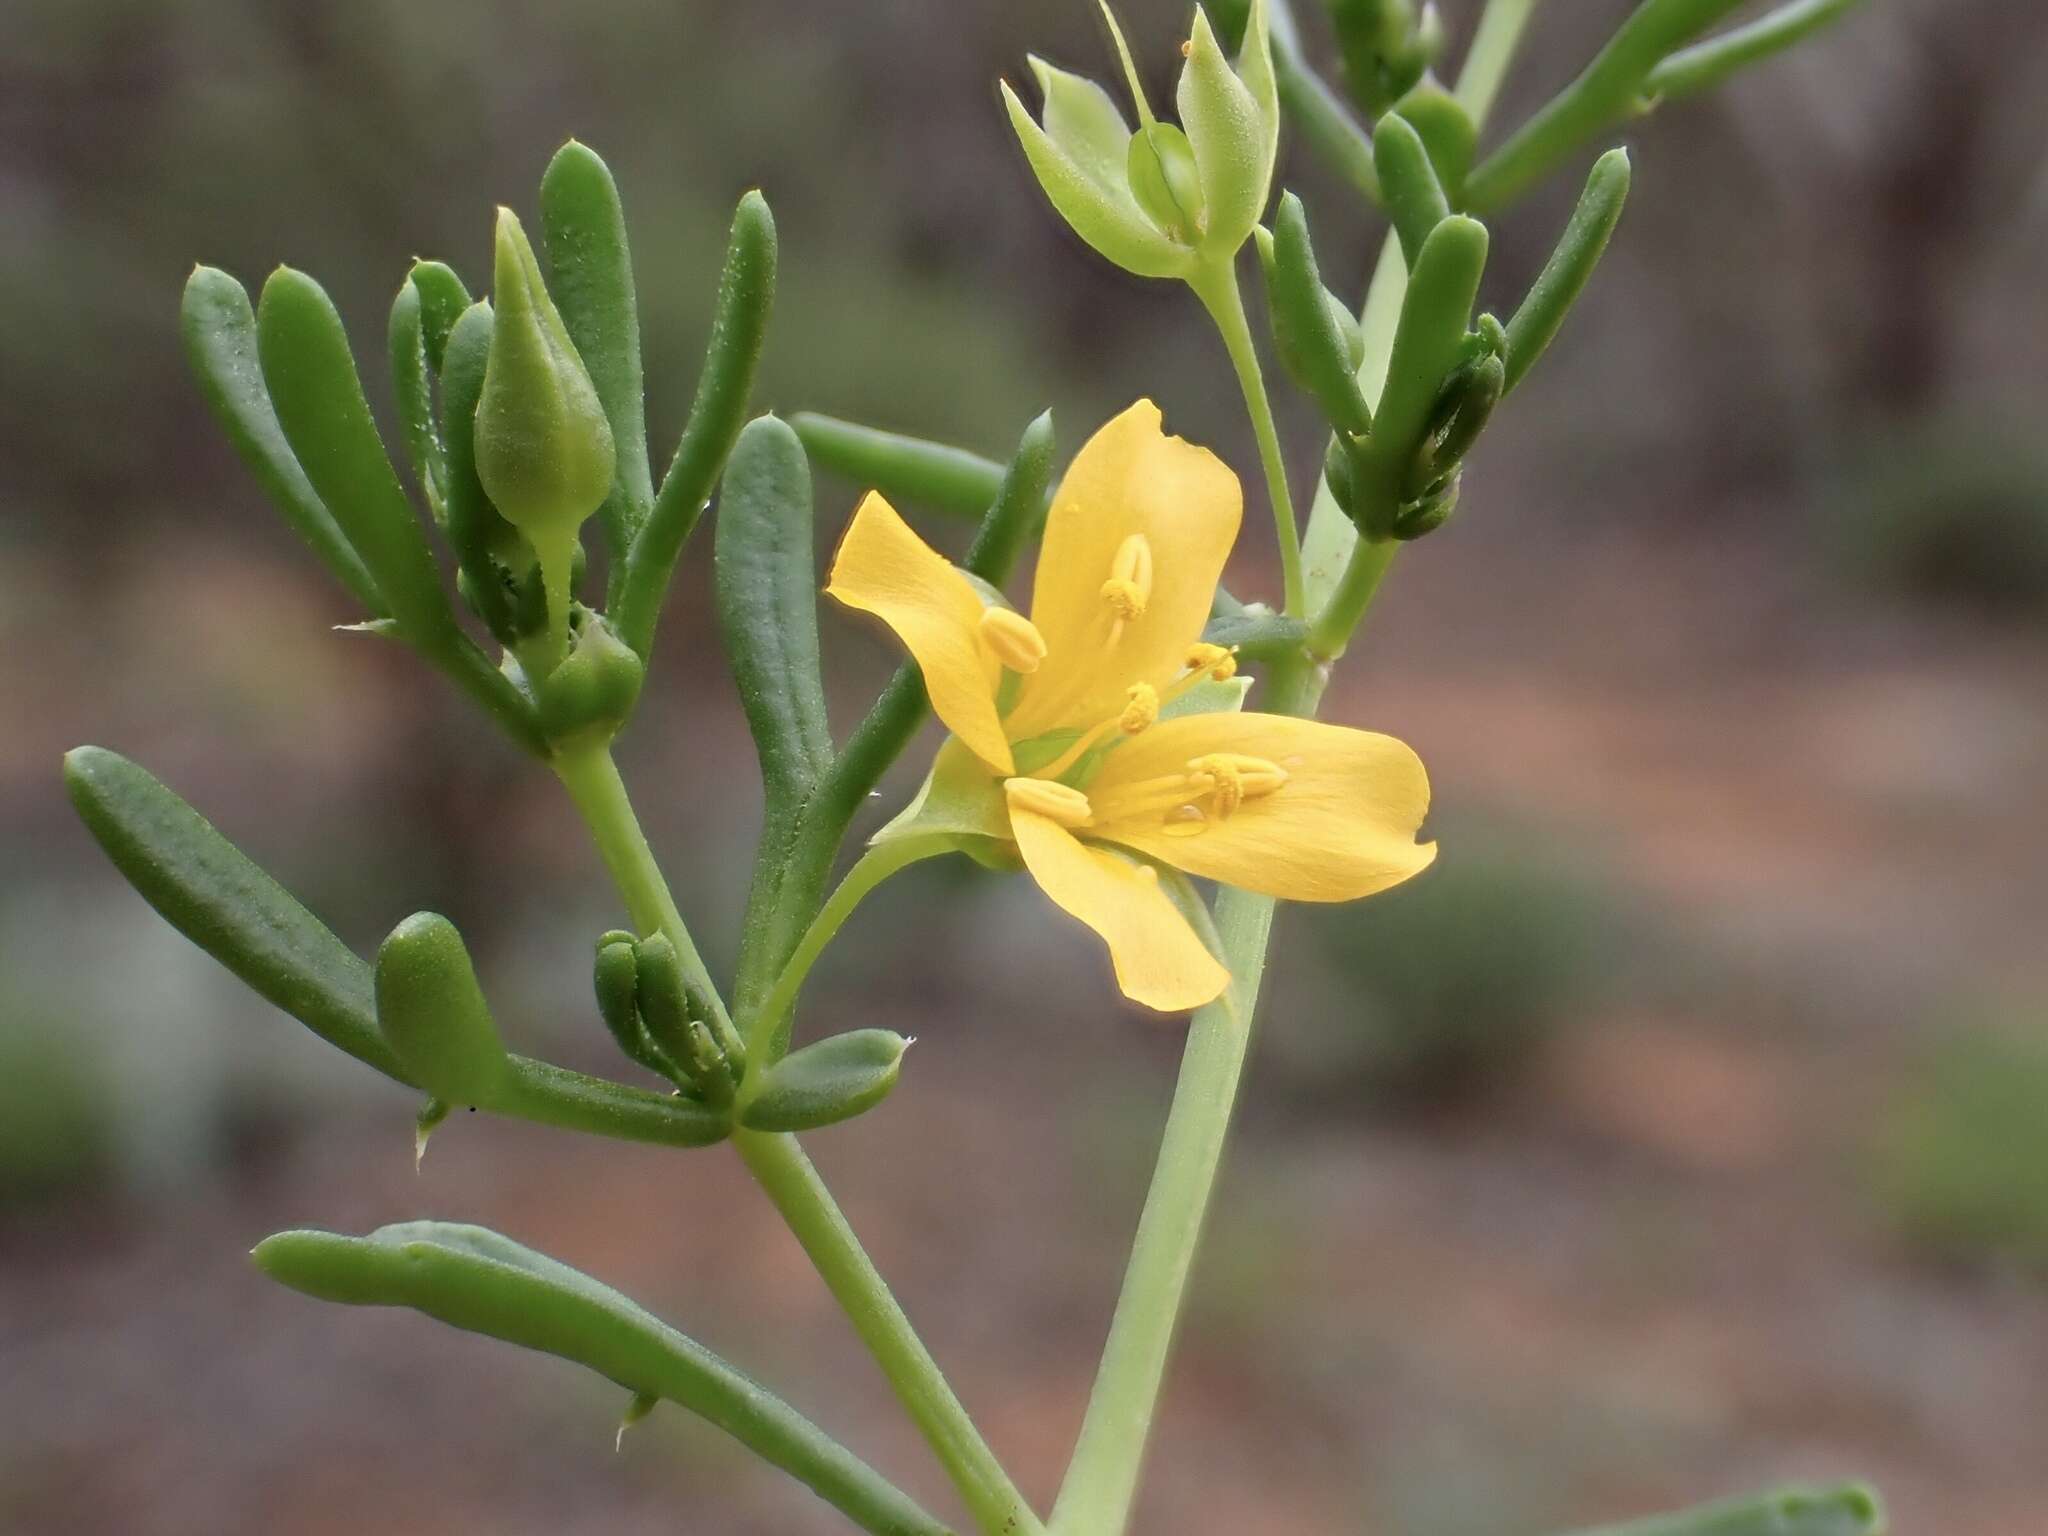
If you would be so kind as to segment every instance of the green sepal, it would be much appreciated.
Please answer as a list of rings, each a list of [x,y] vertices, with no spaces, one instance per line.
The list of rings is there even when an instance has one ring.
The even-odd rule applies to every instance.
[[[413,1222],[383,1228],[363,1238],[313,1230],[279,1233],[258,1244],[251,1257],[267,1276],[309,1296],[342,1304],[406,1307],[462,1330],[577,1362],[636,1395],[667,1400],[707,1420],[771,1463],[800,1479],[866,1531],[882,1536],[948,1536],[947,1528],[760,1384],[612,1289],[573,1269],[484,1228],[439,1222]]]
[[[81,818],[122,875],[171,925],[263,997],[331,1044],[408,1087],[421,1088],[379,1031],[372,968],[186,803],[142,768],[105,748],[79,747],[65,757],[66,787]],[[705,1146],[724,1138],[730,1125],[703,1105],[606,1081],[515,1055],[489,1109],[524,1119],[628,1140],[678,1146]]]
[[[1196,9],[1176,94],[1176,105],[1195,164],[1203,206],[1197,218],[1194,242],[1207,262],[1227,260],[1240,249],[1258,223],[1268,200],[1277,150],[1278,114],[1276,90],[1262,3],[1255,3],[1239,68],[1232,68],[1202,9]]]
[[[1450,215],[1451,208],[1430,153],[1417,129],[1399,113],[1390,112],[1381,118],[1374,131],[1374,156],[1385,208],[1400,243],[1406,264],[1412,269],[1424,241],[1437,224]]]
[[[393,301],[387,331],[389,360],[402,437],[412,471],[436,524],[445,524],[444,488],[446,475],[445,458],[434,410],[432,370],[427,350],[421,293],[408,276]]]
[[[1372,415],[1357,379],[1351,338],[1335,316],[1343,308],[1322,284],[1301,201],[1293,192],[1285,192],[1280,199],[1271,236],[1260,230],[1258,244],[1277,356],[1296,383],[1318,401],[1332,425],[1354,435],[1370,430]]]
[[[1241,711],[1253,680],[1241,674],[1222,680],[1208,679],[1193,685],[1161,707],[1158,719],[1165,720],[1188,716]]]
[[[795,1051],[770,1066],[740,1108],[740,1122],[750,1130],[793,1133],[815,1129],[857,1116],[880,1102],[895,1087],[909,1039],[885,1029],[861,1029],[833,1036]]]
[[[735,213],[703,367],[688,421],[645,524],[634,541],[624,582],[615,584],[612,608],[621,633],[643,658],[649,657],[654,633],[676,562],[742,429],[773,303],[777,266],[777,243],[773,217],[760,191],[750,191],[741,199]]]
[[[181,304],[181,328],[186,358],[213,413],[242,460],[291,527],[372,616],[390,613],[367,566],[308,478],[281,428],[260,370],[256,315],[241,284],[220,269],[198,266],[187,281]]]
[[[956,738],[946,738],[923,785],[905,809],[872,836],[872,843],[931,836],[974,837],[1010,840],[1008,809],[1000,780]]]
[[[1128,181],[1128,161],[1120,185],[1100,177],[1095,145],[1089,144],[1078,156],[1042,129],[1006,81],[999,86],[1007,114],[1035,178],[1060,217],[1092,248],[1116,265],[1137,276],[1160,278],[1182,277],[1194,268],[1196,253],[1190,246],[1175,240],[1154,223],[1134,197]],[[1047,80],[1058,73],[1034,64],[1050,110],[1053,88]]]
[[[446,644],[457,628],[421,525],[398,480],[371,416],[341,320],[327,295],[313,279],[290,268],[279,268],[265,284],[257,309],[257,333],[262,372],[284,434],[312,486],[366,565],[389,611],[413,641],[432,646]]]
[[[458,563],[460,592],[501,645],[510,647],[520,639],[513,580],[533,568],[532,548],[491,503],[475,470],[475,417],[490,350],[494,314],[488,302],[479,301],[463,311],[446,342],[441,380],[442,434],[445,457],[446,536]]]
[[[1602,155],[1593,167],[1563,235],[1506,328],[1504,390],[1511,391],[1541,357],[1591,277],[1621,216],[1632,176],[1627,150],[1617,147]]]
[[[616,479],[598,514],[611,555],[615,579],[623,579],[626,553],[652,507],[653,492],[647,444],[643,378],[635,286],[621,199],[609,169],[596,153],[572,139],[552,158],[540,185],[540,219],[548,262],[549,290],[606,412],[616,452]]]
[[[539,726],[558,750],[579,749],[614,738],[633,715],[644,682],[645,665],[602,614],[578,607],[569,655],[534,687]]]
[[[1308,626],[1304,620],[1280,614],[1262,607],[1211,616],[1201,636],[1204,642],[1231,647],[1238,652],[1241,660],[1271,661],[1297,654],[1306,636]]]
[[[819,469],[875,490],[894,503],[919,505],[959,517],[980,518],[996,498],[1006,471],[1002,464],[962,448],[901,435],[806,411],[791,415],[788,423],[802,441],[810,461]]]
[[[411,1078],[434,1097],[449,1103],[484,1104],[496,1101],[509,1071],[508,1058],[458,931],[448,918],[422,911],[401,922],[380,946],[375,967],[375,1002],[380,1031]]]
[[[1037,56],[1027,56],[1027,63],[1039,85],[1042,103],[1041,118],[1044,134],[1107,198],[1122,199],[1130,197],[1129,156],[1133,133],[1110,94],[1091,79],[1059,69]]]

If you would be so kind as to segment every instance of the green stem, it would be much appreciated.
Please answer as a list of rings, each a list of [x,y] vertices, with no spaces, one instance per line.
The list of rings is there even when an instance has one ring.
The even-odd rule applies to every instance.
[[[795,1001],[813,964],[862,900],[885,880],[912,863],[950,850],[949,839],[913,837],[883,842],[871,847],[853,866],[811,922],[763,1002],[748,1018],[745,1041],[747,1060],[756,1066],[747,1081],[757,1085],[761,1079],[760,1067],[778,1060],[786,1052]],[[740,1098],[742,1108],[751,1096],[743,1086]]]
[[[721,997],[692,938],[641,829],[607,743],[559,752],[551,764],[580,812],[625,903],[636,930],[642,934],[663,933],[676,950],[686,983],[713,1010],[713,1025],[722,1035],[733,1027]]]
[[[978,1526],[989,1536],[1038,1536],[1045,1529],[1003,1470],[918,1336],[796,1139],[792,1135],[739,1129],[732,1138],[746,1165],[777,1208],[947,1472]]]
[[[1033,1536],[1043,1528],[988,1448],[794,1137],[735,1128],[731,1139],[750,1170],[783,1217],[989,1536]],[[676,949],[687,979],[723,1017],[723,1006],[643,836],[608,746],[557,755],[553,765],[588,826],[639,930],[664,932]],[[791,998],[809,966],[861,897],[897,868],[941,849],[908,839],[872,853],[857,865],[817,919],[784,974]],[[755,1018],[748,1043],[757,1052],[770,1038],[760,1020],[774,1016],[765,1006]],[[784,995],[780,981],[769,1002]]]
[[[1539,0],[1489,0],[1460,71],[1454,96],[1476,125],[1482,123],[1490,112]]]
[[[1216,922],[1233,982],[1231,994],[1195,1013],[1152,1181],[1084,1423],[1050,1523],[1055,1536],[1115,1536],[1126,1529],[1146,1444],[1190,1272],[1223,1152],[1248,1046],[1275,905],[1273,898],[1227,887],[1217,901]],[[1322,669],[1297,663],[1274,671],[1265,707],[1276,713],[1312,716],[1326,680]]]
[[[1326,606],[1313,623],[1303,643],[1311,656],[1325,662],[1340,656],[1368,607],[1373,601],[1400,545],[1392,539],[1376,541],[1360,539],[1353,549],[1343,573]]]
[[[1242,300],[1233,260],[1201,267],[1187,281],[1215,322],[1235,370],[1254,431],[1275,520],[1282,571],[1286,614],[1301,615],[1305,602],[1301,568],[1300,537],[1275,424]]]

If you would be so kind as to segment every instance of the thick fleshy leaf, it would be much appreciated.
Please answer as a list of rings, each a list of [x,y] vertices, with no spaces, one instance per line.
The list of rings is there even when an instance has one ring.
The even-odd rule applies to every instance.
[[[402,922],[381,945],[374,970],[378,1028],[414,1081],[438,1099],[451,1104],[485,1104],[496,1098],[509,1069],[508,1057],[478,983],[465,945],[454,925],[438,914],[423,911]]]
[[[1430,802],[1427,775],[1413,750],[1391,737],[1316,721],[1256,713],[1214,713],[1163,721],[1112,752],[1088,790],[1095,814],[1088,836],[1131,847],[1196,876],[1294,901],[1348,901],[1391,887],[1429,866],[1436,846],[1414,842]],[[1210,753],[1259,758],[1285,771],[1285,782],[1269,793],[1250,795],[1226,813],[1199,792],[1178,799],[1165,786]]]
[[[1626,149],[1616,148],[1605,153],[1595,164],[1561,239],[1506,328],[1505,390],[1512,390],[1540,357],[1562,325],[1566,315],[1590,279],[1617,224],[1628,193],[1632,170]]]
[[[1195,252],[1171,240],[1150,221],[1125,187],[1114,191],[1100,182],[1040,127],[1006,81],[1001,88],[1006,109],[1035,177],[1060,216],[1097,252],[1137,276],[1166,278],[1183,276],[1194,268]]]
[[[408,277],[393,301],[387,332],[389,360],[403,439],[413,473],[436,523],[445,523],[444,497],[445,459],[434,411],[431,369],[427,351],[422,294]]]
[[[1198,243],[1211,259],[1227,258],[1241,247],[1262,214],[1269,191],[1273,163],[1269,150],[1269,117],[1243,79],[1232,69],[1202,10],[1197,9],[1176,97],[1181,123],[1194,153],[1204,203],[1204,223]],[[1269,55],[1264,83],[1271,85]]]
[[[883,1536],[947,1536],[947,1528],[753,1379],[659,1320],[609,1286],[487,1229],[450,1223],[414,1222],[385,1227],[363,1238],[319,1231],[290,1231],[267,1238],[253,1251],[256,1264],[272,1279],[315,1298],[344,1304],[406,1307],[460,1329],[576,1362],[645,1398],[668,1400],[712,1423],[770,1462],[797,1477],[867,1531]]]
[[[754,1130],[789,1132],[812,1130],[857,1116],[880,1102],[896,1085],[909,1040],[891,1030],[863,1029],[832,1036],[799,1049],[768,1067],[741,1110],[741,1123]]]
[[[835,557],[826,591],[843,604],[879,616],[906,646],[922,672],[934,710],[944,724],[994,771],[1009,773],[1013,760],[995,700],[997,666],[978,643],[978,627],[985,604],[967,577],[924,542],[880,496],[871,492],[860,504]]]
[[[255,312],[242,285],[221,269],[196,266],[183,292],[181,326],[187,359],[213,412],[238,454],[286,520],[369,614],[382,617],[390,611],[364,561],[306,476],[280,425],[260,369]]]
[[[395,474],[368,407],[342,322],[325,292],[306,274],[280,267],[265,284],[257,309],[258,348],[263,376],[285,436],[311,484],[369,570],[392,615],[412,639],[441,642],[457,629],[426,536]]]
[[[621,200],[609,169],[594,151],[572,139],[552,158],[540,185],[540,215],[548,264],[548,288],[603,405],[610,427],[617,458],[614,485],[598,514],[617,570],[652,505],[653,493],[647,443],[640,342],[634,279]]]
[[[1142,399],[1102,427],[1078,453],[1053,498],[1036,571],[1031,616],[1049,648],[1046,662],[1026,679],[1007,723],[1011,737],[1022,740],[1062,727],[1090,727],[1121,712],[1131,685],[1143,682],[1162,689],[1176,677],[1205,622],[1241,521],[1242,493],[1236,476],[1208,450],[1162,432],[1159,408]],[[1145,541],[1153,572],[1142,616],[1119,621],[1102,594],[1122,550],[1133,537]]]
[[[715,534],[715,580],[718,615],[728,657],[757,749],[768,796],[771,822],[794,813],[830,763],[832,750],[820,675],[811,479],[802,443],[788,425],[772,415],[755,419],[742,433],[725,468]],[[777,838],[787,829],[772,827]]]
[[[743,195],[735,212],[705,359],[688,421],[646,521],[635,538],[624,580],[614,577],[612,607],[620,633],[644,659],[650,654],[656,625],[678,557],[743,426],[773,304],[778,262],[776,228],[766,199],[756,189]]]
[[[1087,845],[1050,818],[1012,806],[1013,835],[1029,872],[1048,897],[1063,910],[1095,931],[1109,947],[1119,989],[1134,1001],[1163,1012],[1186,1012],[1213,1000],[1228,987],[1230,976],[1161,887],[1155,870],[1113,851]]]

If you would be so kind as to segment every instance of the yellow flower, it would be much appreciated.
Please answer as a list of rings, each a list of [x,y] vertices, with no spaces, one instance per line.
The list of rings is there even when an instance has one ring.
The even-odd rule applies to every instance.
[[[1124,994],[1160,1011],[1188,1010],[1220,996],[1230,977],[1161,882],[1156,865],[1291,900],[1344,902],[1387,888],[1427,867],[1435,845],[1414,842],[1429,801],[1426,775],[1414,752],[1394,738],[1315,721],[1226,709],[1181,713],[1236,669],[1232,653],[1199,640],[1242,514],[1238,479],[1208,451],[1161,432],[1158,408],[1142,400],[1101,428],[1073,462],[1050,507],[1028,618],[1007,608],[927,545],[877,493],[862,500],[834,560],[827,591],[842,603],[878,616],[898,635],[922,671],[935,711],[950,732],[920,806],[943,779],[953,808],[943,827],[1011,843],[1047,896],[1106,940]]]

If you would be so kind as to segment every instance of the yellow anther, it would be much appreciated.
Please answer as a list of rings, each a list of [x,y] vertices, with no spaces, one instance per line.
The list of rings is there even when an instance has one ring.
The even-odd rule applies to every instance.
[[[1189,774],[1205,777],[1212,782],[1211,801],[1218,818],[1227,817],[1245,801],[1273,793],[1286,783],[1289,776],[1287,770],[1269,760],[1245,754],[1215,753],[1189,760]]]
[[[1197,674],[1206,673],[1215,681],[1225,681],[1234,676],[1237,669],[1235,648],[1202,642],[1191,647],[1185,663],[1189,671]]]
[[[1081,791],[1048,779],[1025,777],[1013,777],[1006,780],[1004,786],[1008,803],[1013,809],[1033,812],[1069,829],[1088,826],[1092,819],[1092,808],[1086,795]]]
[[[1036,671],[1047,655],[1047,645],[1041,633],[1031,620],[1012,610],[991,605],[983,610],[978,625],[979,641],[986,651],[1008,670],[1021,674],[1029,674]]]
[[[1143,534],[1132,534],[1124,539],[1113,560],[1110,575],[1100,589],[1101,595],[1119,620],[1134,620],[1143,616],[1152,591],[1154,576],[1153,558],[1149,542]]]
[[[1136,735],[1147,729],[1158,720],[1160,708],[1160,700],[1157,690],[1150,684],[1141,682],[1131,686],[1127,693],[1127,702],[1119,719],[1119,730],[1128,735]]]

